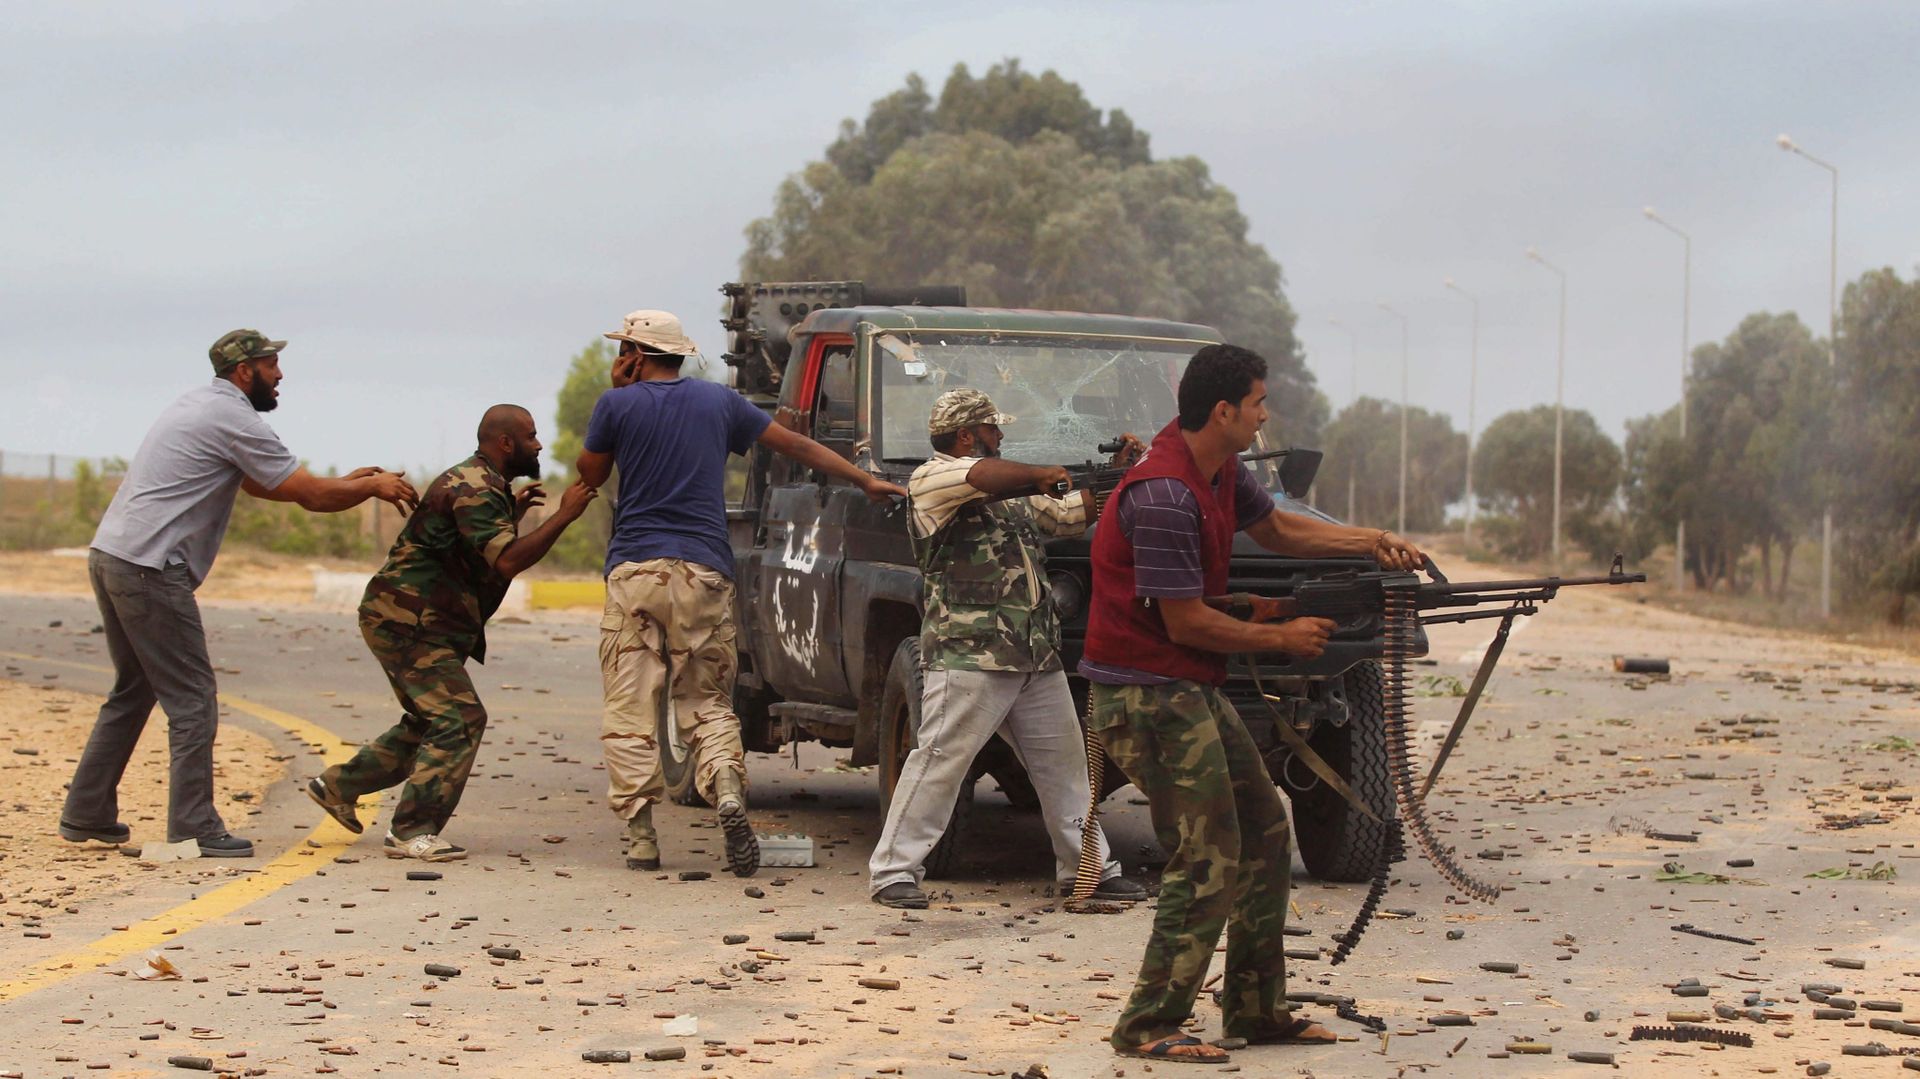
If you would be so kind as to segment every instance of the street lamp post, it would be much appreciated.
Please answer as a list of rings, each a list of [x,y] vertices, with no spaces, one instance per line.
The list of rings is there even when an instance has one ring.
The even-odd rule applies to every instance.
[[[1688,376],[1690,364],[1690,316],[1691,242],[1690,235],[1659,215],[1652,206],[1642,208],[1645,218],[1680,237],[1683,241],[1683,295],[1682,344],[1680,362],[1680,402],[1679,433],[1683,455],[1686,451],[1688,412]],[[1683,591],[1685,587],[1685,516],[1683,511],[1677,513],[1675,557],[1675,589]]]
[[[1838,168],[1806,151],[1784,133],[1776,138],[1777,145],[1784,151],[1796,154],[1829,172],[1831,179],[1831,200],[1829,266],[1829,365],[1834,366],[1837,343],[1837,238],[1838,216]],[[1831,502],[1823,510],[1820,612],[1823,619],[1831,615],[1831,573],[1833,538]]]
[[[1565,363],[1567,278],[1564,270],[1545,259],[1535,248],[1529,247],[1526,252],[1528,258],[1556,274],[1560,283],[1558,340],[1556,374],[1554,469],[1551,556],[1553,568],[1559,570],[1561,563],[1561,532],[1562,510],[1564,371]]]
[[[1476,432],[1475,407],[1477,392],[1477,354],[1479,323],[1479,306],[1477,297],[1458,286],[1452,278],[1448,277],[1443,280],[1444,286],[1468,299],[1472,310],[1472,326],[1471,330],[1468,435],[1465,496],[1466,508],[1463,542],[1469,550],[1472,545],[1472,531],[1475,512],[1475,503],[1473,491],[1473,468],[1474,446]]]
[[[1350,327],[1338,320],[1329,320],[1332,325],[1346,333],[1349,338],[1350,350],[1350,387],[1349,408],[1357,402],[1357,333]],[[1356,520],[1356,472],[1357,462],[1350,457],[1348,461],[1349,480],[1348,484],[1346,521],[1350,524]]]
[[[1401,375],[1398,503],[1396,531],[1404,535],[1406,531],[1406,507],[1408,460],[1408,346],[1409,334],[1407,317],[1383,302],[1378,305],[1380,309],[1400,320],[1402,331],[1402,354]]]

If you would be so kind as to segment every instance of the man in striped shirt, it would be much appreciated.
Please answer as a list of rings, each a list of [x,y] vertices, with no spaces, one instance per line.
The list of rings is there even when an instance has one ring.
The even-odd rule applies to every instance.
[[[1024,465],[1000,458],[1001,425],[1012,421],[977,389],[948,390],[934,404],[928,427],[935,455],[909,478],[910,530],[924,580],[925,608],[919,649],[925,677],[918,741],[901,768],[884,829],[870,860],[870,891],[875,902],[892,907],[923,909],[929,900],[919,886],[926,858],[939,841],[976,755],[997,732],[1007,738],[1033,782],[1055,855],[1057,880],[1072,881],[1078,865],[1082,824],[1090,799],[1085,749],[1059,652],[1059,624],[1045,573],[1044,537],[1077,535],[1087,527],[1087,495],[1081,491],[1059,499],[1035,494],[1070,478],[1062,467]],[[1121,876],[1100,836],[1103,879],[1095,896],[1125,902],[1145,897],[1144,887]],[[1129,436],[1122,460],[1137,454],[1139,444]]]

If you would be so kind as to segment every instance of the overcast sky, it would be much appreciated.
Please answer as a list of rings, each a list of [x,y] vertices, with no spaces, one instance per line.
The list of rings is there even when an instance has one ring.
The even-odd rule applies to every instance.
[[[1309,360],[1337,409],[1352,392],[1348,340],[1330,319],[1356,329],[1360,393],[1398,397],[1400,336],[1381,301],[1411,317],[1411,400],[1467,422],[1468,303],[1441,286],[1448,275],[1482,298],[1478,420],[1554,398],[1556,279],[1523,255],[1532,244],[1569,274],[1566,398],[1612,430],[1678,399],[1682,247],[1639,213],[1648,203],[1694,236],[1694,340],[1722,338],[1749,311],[1793,310],[1825,334],[1829,176],[1773,144],[1782,131],[1841,169],[1840,276],[1920,263],[1919,7],[1911,3],[837,4],[796,4],[12,4],[1,45],[0,358],[7,452],[130,455],[162,403],[207,377],[206,346],[236,325],[290,339],[281,407],[269,419],[294,451],[317,465],[442,467],[467,452],[480,411],[501,399],[529,404],[547,434],[567,358],[637,306],[674,309],[717,365],[719,285],[736,274],[744,224],[767,211],[779,179],[822,152],[838,125],[918,70],[936,90],[955,61],[982,69],[1009,55],[1081,83],[1095,106],[1124,108],[1151,137],[1155,156],[1199,155],[1239,197],[1255,238],[1281,262]]]

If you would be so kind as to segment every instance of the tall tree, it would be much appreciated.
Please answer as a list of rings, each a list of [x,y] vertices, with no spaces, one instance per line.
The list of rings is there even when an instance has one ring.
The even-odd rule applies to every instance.
[[[1148,139],[1119,109],[1103,112],[1088,102],[1080,88],[1051,70],[1035,76],[1010,59],[975,77],[964,64],[954,68],[936,101],[918,75],[872,105],[864,124],[846,121],[822,160],[810,163],[779,185],[771,215],[749,224],[741,272],[751,279],[857,278],[880,282],[952,282],[967,285],[970,301],[984,305],[1081,310],[1142,315],[1208,324],[1269,359],[1274,439],[1308,446],[1317,441],[1328,410],[1294,336],[1295,315],[1283,293],[1281,268],[1262,246],[1251,242],[1236,197],[1195,157],[1153,160]]]
[[[1843,586],[1853,598],[1864,598],[1869,589],[1884,589],[1901,596],[1920,584],[1920,460],[1920,278],[1904,282],[1892,269],[1879,269],[1848,284],[1843,297],[1833,413],[1836,517],[1842,531],[1841,557],[1836,560]]]
[[[1503,414],[1491,422],[1482,434],[1474,455],[1475,492],[1481,506],[1494,516],[1484,522],[1489,541],[1512,557],[1536,557],[1551,548],[1553,507],[1554,407],[1542,405]],[[1602,534],[1601,525],[1618,490],[1621,473],[1621,451],[1584,409],[1564,412],[1562,465],[1563,537],[1578,541]]]
[[[1341,411],[1327,427],[1322,443],[1326,455],[1316,482],[1316,505],[1336,515],[1349,515],[1347,496],[1350,478],[1354,497],[1350,523],[1389,528],[1396,523],[1399,495],[1399,405],[1364,396]],[[1408,414],[1407,530],[1427,533],[1446,527],[1446,508],[1464,494],[1467,439],[1464,433],[1455,431],[1446,415],[1410,407]]]
[[[1724,585],[1743,592],[1756,580],[1767,595],[1783,595],[1797,541],[1806,534],[1826,495],[1829,474],[1828,369],[1820,345],[1795,315],[1760,313],[1748,316],[1724,341],[1704,344],[1694,351],[1689,379],[1690,410],[1686,442],[1679,443],[1677,410],[1630,423],[1625,495],[1640,528],[1651,518],[1667,528],[1684,513],[1688,526],[1686,565],[1698,588]],[[1742,570],[1742,557],[1754,547],[1760,552],[1756,575]]]

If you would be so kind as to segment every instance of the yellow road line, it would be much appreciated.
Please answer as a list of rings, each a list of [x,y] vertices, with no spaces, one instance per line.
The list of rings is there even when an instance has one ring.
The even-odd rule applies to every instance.
[[[60,955],[36,962],[30,969],[0,984],[0,1002],[9,1001],[63,980],[123,960],[136,953],[177,941],[179,935],[224,917],[329,865],[332,856],[350,847],[359,838],[325,816],[307,836],[256,871],[170,909]],[[349,759],[355,749],[330,731],[305,719],[230,694],[219,694],[221,704],[279,727],[300,740],[322,750],[322,758],[328,765]],[[4,657],[112,674],[110,667],[1,651]],[[360,801],[363,809],[376,807],[380,796],[376,794]]]

